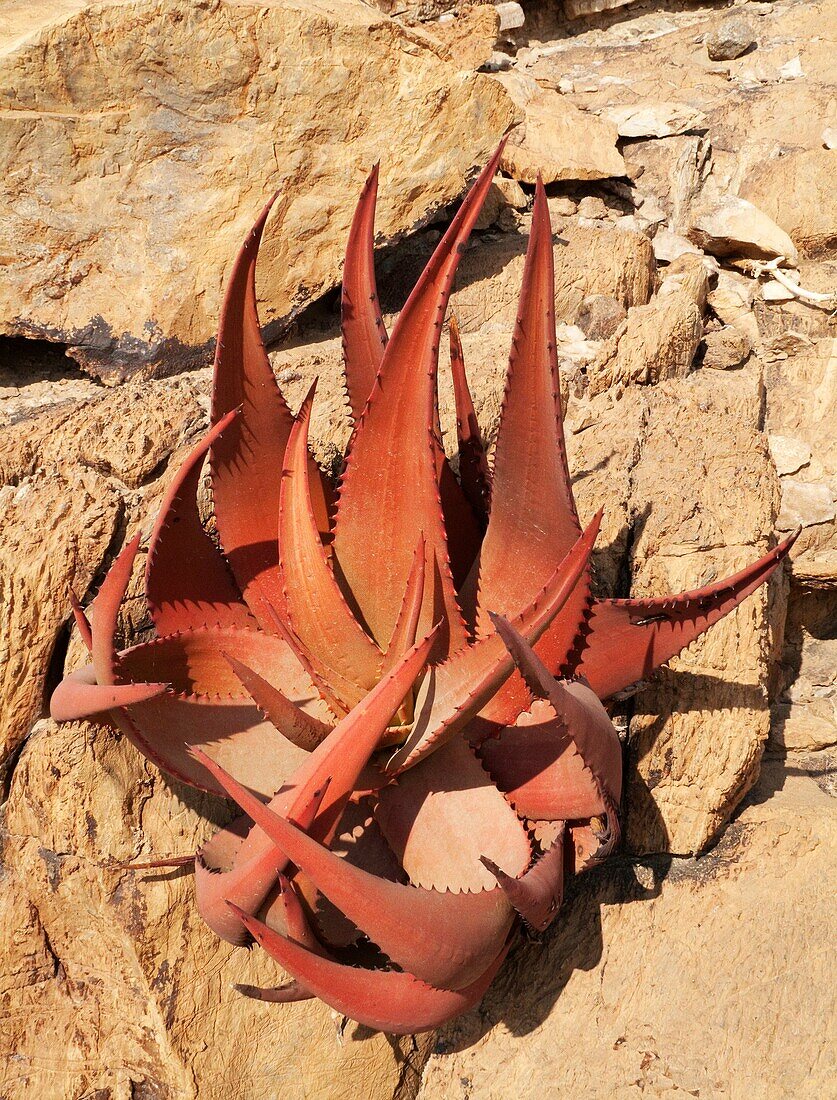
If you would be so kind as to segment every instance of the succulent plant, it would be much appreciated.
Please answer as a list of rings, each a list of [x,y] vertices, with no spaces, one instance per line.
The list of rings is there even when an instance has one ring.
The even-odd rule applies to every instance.
[[[488,464],[470,397],[456,325],[449,326],[459,446],[458,477],[441,444],[437,391],[440,340],[456,268],[498,166],[499,149],[475,183],[409,297],[388,340],[378,304],[372,263],[377,169],[365,184],[351,229],[344,270],[342,320],[347,395],[354,424],[338,491],[313,461],[307,443],[314,389],[294,417],[279,390],[261,339],[255,296],[255,263],[270,204],[265,207],[234,264],[223,307],[214,370],[211,429],[172,481],[149,542],[145,590],[157,637],[119,653],[115,646],[117,615],[140,543],[135,537],[116,559],[87,614],[74,600],[74,615],[92,663],[67,677],[51,698],[52,716],[63,721],[106,713],[146,757],[184,784],[231,797],[245,814],[215,836],[195,856],[196,905],[215,933],[236,945],[257,941],[294,979],[273,989],[239,988],[251,996],[278,1002],[315,997],[370,1027],[406,1033],[434,1027],[477,1002],[493,979],[520,924],[540,932],[556,917],[567,877],[604,858],[618,841],[622,769],[620,744],[604,702],[646,677],[762,585],[788,551],[790,539],[727,581],[664,599],[597,600],[592,597],[590,559],[601,516],[580,528],[565,451],[555,335],[552,236],[544,188],[539,182],[493,462]],[[195,494],[208,455],[219,546],[200,520]]]

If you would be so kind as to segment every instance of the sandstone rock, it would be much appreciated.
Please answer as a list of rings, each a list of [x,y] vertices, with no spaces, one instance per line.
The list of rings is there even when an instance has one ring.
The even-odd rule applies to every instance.
[[[606,339],[614,334],[619,327],[627,319],[627,313],[623,305],[614,298],[604,295],[594,295],[585,300],[576,319],[578,325],[589,339],[594,340]]]
[[[706,117],[701,111],[692,109],[677,103],[661,103],[651,104],[643,103],[632,106],[614,107],[606,110],[606,116],[615,123],[620,137],[631,138],[649,137],[664,138],[706,128]]]
[[[724,21],[710,33],[706,40],[708,56],[713,61],[724,61],[736,59],[756,45],[756,38],[755,31],[749,20],[741,17],[734,17]]]
[[[571,217],[577,213],[577,203],[567,195],[557,195],[555,196],[548,196],[548,204],[551,217],[560,219]]]
[[[821,524],[831,524],[837,516],[833,491],[827,483],[816,483],[806,482],[786,476],[782,481],[782,507],[777,522],[779,529],[783,531],[792,531],[799,527],[809,527]]]
[[[555,303],[557,321],[574,322],[585,298],[594,295],[613,297],[626,308],[648,302],[655,283],[655,268],[651,243],[643,234],[618,231],[609,225],[581,225],[568,223],[561,231],[560,242],[554,248],[556,292]],[[517,237],[507,236],[498,241],[481,241],[464,255],[458,270],[452,304],[464,332],[474,332],[485,325],[500,326],[498,332],[511,334],[517,311],[527,238],[521,235]]]
[[[639,458],[632,474],[632,497],[636,511],[630,590],[635,597],[684,591],[731,574],[763,554],[772,540],[778,503],[777,480],[760,427],[761,393],[757,370],[742,370],[734,374],[696,373],[687,379],[661,383],[654,392],[654,404],[639,446]],[[629,734],[625,832],[628,847],[635,851],[699,852],[711,843],[757,775],[762,748],[769,729],[767,682],[771,654],[767,591],[763,588],[654,677],[654,686],[637,694]],[[781,588],[777,577],[770,611],[776,622],[782,621]]]
[[[632,142],[624,149],[627,172],[635,182],[638,194],[655,202],[666,216],[669,231],[682,236],[688,232],[691,208],[702,188],[711,163],[709,142],[704,138],[691,135],[682,135],[658,140]]]
[[[422,28],[425,33],[430,33],[445,44],[451,61],[460,69],[477,70],[491,58],[499,32],[503,27],[500,7],[489,4],[479,4],[475,6],[465,5],[454,14],[447,15],[430,27],[426,25]]]
[[[241,0],[183,6],[173,0],[153,0],[136,10],[127,3],[58,5],[42,0],[5,22],[0,47],[0,159],[7,245],[0,302],[3,331],[67,342],[90,369],[117,375],[143,365],[150,370],[203,362],[215,331],[225,273],[266,198],[277,188],[282,195],[266,232],[259,280],[264,322],[283,322],[338,281],[349,223],[364,176],[376,159],[383,160],[377,228],[381,242],[393,240],[460,195],[471,167],[484,161],[514,118],[513,107],[495,80],[463,71],[436,39],[382,16],[359,0],[323,0],[313,8],[278,1],[265,7]],[[151,52],[125,50],[125,42],[140,38]]]
[[[837,341],[829,337],[813,340],[797,334],[787,334],[795,338],[779,340],[784,352],[774,340],[773,345],[781,357],[769,364],[767,375],[767,428],[770,434],[786,437],[794,441],[811,452],[807,462],[783,480],[783,523],[789,526],[815,519],[815,525],[805,526],[794,549],[794,577],[801,584],[837,588],[837,522],[834,518],[834,497],[837,486],[837,439],[830,427],[837,416]]]
[[[43,723],[32,735],[14,773],[7,813],[4,896],[19,929],[4,961],[1,1090],[8,1097],[41,1096],[64,1100],[86,1095],[140,1095],[217,1100],[278,1093],[317,1100],[391,1100],[401,1086],[409,1096],[422,1048],[416,1043],[368,1033],[315,1001],[280,1007],[242,998],[231,983],[274,984],[285,977],[264,952],[235,949],[216,939],[194,911],[192,877],[178,872],[128,872],[113,863],[191,852],[230,812],[225,804],[169,784],[123,739],[101,726]]]
[[[482,210],[474,227],[478,230],[484,230],[497,223],[503,219],[503,215],[515,210],[525,210],[529,204],[529,198],[520,186],[517,181],[498,175],[492,184]]]
[[[729,256],[766,259],[783,256],[792,267],[796,264],[797,250],[789,236],[765,214],[751,203],[735,196],[727,195],[707,207],[693,212],[689,237],[706,251],[716,256],[725,257]]]
[[[596,393],[614,385],[652,385],[666,378],[683,377],[689,372],[703,333],[703,313],[706,297],[706,276],[699,262],[680,282],[667,279],[653,299],[646,305],[628,309],[627,322],[608,340],[590,371],[591,392]]]
[[[752,280],[723,270],[718,272],[715,285],[708,294],[708,305],[723,324],[734,328],[747,338],[753,347],[761,343],[758,323],[753,315],[754,286]]]
[[[801,469],[809,464],[812,454],[810,446],[802,440],[774,433],[768,436],[768,442],[770,450],[777,472],[780,476],[797,473]]]
[[[731,326],[715,331],[707,332],[704,337],[704,350],[703,367],[724,370],[737,368],[746,360],[752,349],[752,345],[746,335]]]
[[[588,16],[630,5],[636,2],[636,0],[564,0],[564,11],[567,18],[574,19]]]
[[[516,29],[523,26],[525,22],[525,14],[521,5],[513,0],[506,0],[506,2],[496,4],[496,10],[498,14],[500,22],[500,31],[506,31]]]
[[[611,123],[578,110],[556,92],[541,88],[533,81],[516,73],[498,74],[495,79],[501,82],[524,115],[524,122],[512,132],[501,162],[503,170],[517,180],[534,184],[539,171],[545,184],[567,180],[594,180],[625,175],[624,161],[616,148],[616,129]]]
[[[596,220],[602,220],[607,218],[608,214],[608,208],[604,201],[598,196],[585,196],[580,200],[577,210],[579,216],[585,218]]]
[[[795,583],[791,589],[780,673],[779,700],[772,710],[771,745],[783,751],[817,751],[837,744],[837,596],[837,592],[807,589]]]
[[[0,697],[2,704],[0,723],[0,769],[3,773],[44,707],[51,660],[69,615],[68,587],[83,597],[98,572],[114,536],[119,518],[119,499],[114,490],[91,470],[66,473],[39,473],[0,488],[0,602],[4,609],[0,631]],[[52,674],[60,674],[60,666]]]
[[[660,262],[669,263],[686,254],[702,255],[700,251],[686,238],[661,227],[655,234],[652,241],[655,258]]]
[[[784,156],[764,161],[748,174],[741,188],[742,196],[755,204],[778,224],[803,251],[814,254],[833,247],[837,240],[837,197],[833,181],[837,175],[837,149],[814,149],[796,151]]]
[[[419,1100],[496,1100],[575,1096],[593,1100],[678,1094],[768,1100],[829,1092],[836,1068],[830,1026],[835,1007],[830,950],[835,913],[829,889],[837,831],[834,803],[812,778],[783,773],[780,761],[773,765],[762,789],[711,853],[697,860],[653,859],[636,864],[613,861],[578,886],[544,943],[517,948],[479,1008],[441,1032],[425,1073]]]

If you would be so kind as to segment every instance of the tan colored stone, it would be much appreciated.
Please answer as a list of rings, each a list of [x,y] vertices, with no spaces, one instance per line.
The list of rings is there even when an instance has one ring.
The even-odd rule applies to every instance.
[[[677,103],[647,103],[639,105],[615,107],[607,110],[604,115],[615,123],[620,137],[631,138],[647,137],[664,138],[706,128],[706,119],[702,112],[686,108]]]
[[[837,495],[837,435],[830,427],[837,417],[837,341],[830,337],[814,341],[798,335],[793,339],[779,342],[788,349],[782,352],[775,343],[777,357],[767,368],[767,426],[770,434],[788,437],[811,450],[809,460],[782,481],[787,487],[786,526],[815,519],[815,525],[805,526],[793,551],[795,580],[817,586],[837,587],[837,522],[834,518],[834,500]]]
[[[770,745],[782,751],[817,751],[837,744],[837,638],[834,631],[837,618],[837,590],[808,589],[793,583],[790,593],[787,622],[784,633],[784,649],[779,670],[778,702],[773,706]]]
[[[736,196],[726,195],[693,211],[689,233],[690,238],[713,256],[765,259],[783,256],[789,265],[796,265],[797,251],[790,237],[763,212],[751,203]]]
[[[0,605],[4,610],[0,632],[0,697],[2,704],[0,723],[0,768],[3,772],[45,706],[44,695],[52,654],[70,614],[68,587],[83,597],[97,573],[114,536],[119,515],[119,498],[112,488],[92,471],[76,471],[65,474],[42,472],[0,489]]]
[[[490,59],[501,27],[501,16],[493,4],[478,4],[474,6],[464,4],[450,17],[432,24],[425,24],[422,30],[445,44],[451,61],[462,70],[477,70]]]
[[[651,243],[643,234],[621,231],[608,225],[590,225],[566,224],[554,249],[556,293],[555,297],[556,319],[573,323],[585,299],[596,294],[614,298],[626,308],[648,302],[655,284],[655,268]],[[501,327],[497,339],[502,341],[502,332],[511,333],[516,315],[528,237],[523,234],[477,244],[466,253],[459,267],[452,307],[464,331],[475,331],[487,324]]]
[[[754,347],[760,343],[759,325],[752,313],[754,294],[753,280],[722,270],[718,272],[716,284],[708,294],[708,305],[723,324],[736,328]]]
[[[3,984],[0,1092],[7,1097],[41,1096],[66,1100],[108,1089],[115,1096],[146,1095],[225,1100],[272,1094],[316,1100],[390,1100],[403,1085],[407,1095],[418,1048],[410,1039],[392,1041],[343,1021],[319,1001],[280,1007],[245,999],[232,988],[234,981],[274,984],[285,977],[264,952],[232,948],[216,939],[195,912],[190,874],[119,871],[113,862],[191,852],[230,811],[221,803],[165,782],[129,744],[103,726],[77,724],[58,727],[44,721],[33,734],[15,770],[7,814],[6,897],[23,922],[5,966],[11,975]]]
[[[6,22],[0,45],[0,173],[6,229],[0,311],[4,331],[72,343],[77,359],[108,374],[205,362],[230,264],[268,195],[282,192],[265,234],[259,281],[264,323],[285,321],[339,280],[348,227],[365,174],[376,160],[382,159],[377,230],[382,243],[402,234],[460,195],[473,166],[483,163],[516,115],[497,81],[463,70],[436,39],[384,17],[360,0],[274,0],[267,4],[236,0],[183,5],[171,0],[58,5],[40,0]],[[141,40],[148,50],[126,47]]]
[[[666,279],[653,299],[648,304],[629,308],[626,321],[605,344],[590,371],[591,390],[594,394],[614,385],[652,385],[666,378],[686,377],[703,334],[703,310],[706,298],[707,279],[702,264],[695,257],[683,256],[680,263],[697,260],[682,271],[677,271]]]
[[[835,1075],[835,991],[831,945],[837,925],[832,889],[837,823],[833,802],[812,779],[783,772],[780,764],[773,764],[756,801],[747,807],[711,853],[697,860],[653,859],[637,864],[616,860],[578,886],[543,944],[517,947],[480,1007],[442,1031],[425,1073],[419,1100],[536,1100],[569,1097],[604,1100],[685,1095],[734,1100],[782,1100],[830,1093]]]
[[[651,596],[693,589],[732,574],[765,553],[772,537],[778,505],[777,480],[760,425],[761,396],[758,371],[745,369],[734,374],[697,372],[686,380],[663,383],[653,392],[654,402],[632,476],[633,496],[638,517],[631,564],[631,596]],[[654,686],[637,694],[630,728],[626,796],[626,842],[633,851],[700,852],[714,839],[756,776],[769,725],[767,686],[771,648],[768,590],[762,588],[654,677]],[[780,584],[771,581],[774,619],[781,621]]]
[[[545,184],[567,180],[592,180],[623,176],[625,172],[624,162],[616,147],[617,132],[613,123],[579,111],[558,93],[541,88],[533,81],[516,72],[498,74],[495,79],[502,83],[524,115],[524,122],[512,132],[501,162],[503,170],[515,179],[528,183],[534,183],[540,171]]]
[[[529,205],[530,200],[517,181],[505,177],[498,174],[492,184],[475,226],[476,231],[484,230],[498,223],[503,227],[514,228],[513,219],[511,224],[507,226],[504,215],[509,214],[513,211],[525,210]]]
[[[837,188],[833,185],[837,174],[837,149],[813,149],[797,151],[764,162],[749,173],[741,188],[742,196],[757,205],[783,229],[803,251],[814,254],[833,247],[837,239]]]
[[[585,17],[635,4],[636,0],[564,0],[564,10],[568,19],[575,19]]]
[[[704,339],[704,354],[702,365],[706,368],[726,370],[737,368],[746,360],[752,349],[752,345],[746,335],[732,326],[728,326],[721,329],[705,333]]]

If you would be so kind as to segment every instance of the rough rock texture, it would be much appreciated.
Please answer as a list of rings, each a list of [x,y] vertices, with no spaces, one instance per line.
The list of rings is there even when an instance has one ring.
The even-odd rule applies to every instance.
[[[682,382],[672,381],[658,387],[631,479],[634,508],[647,510],[635,514],[631,569],[631,594],[650,595],[696,587],[733,572],[766,551],[778,507],[777,482],[763,434],[759,431],[760,387],[757,373],[744,371],[741,376],[696,374]],[[700,852],[714,838],[757,775],[759,758],[769,731],[768,681],[771,653],[767,591],[761,590],[656,676],[653,686],[637,695],[629,733],[626,838],[632,851]],[[779,582],[773,584],[774,599],[781,595]],[[682,431],[686,422],[695,430]]]
[[[740,17],[734,17],[724,21],[708,35],[706,42],[708,55],[711,61],[724,61],[736,59],[756,45],[756,36],[752,23],[747,19]]]
[[[591,391],[595,393],[616,384],[654,384],[664,379],[682,377],[688,374],[703,332],[703,313],[706,301],[706,274],[698,261],[678,276],[669,276],[649,303],[629,308],[626,321],[605,344],[590,372]]]
[[[837,197],[834,182],[837,171],[837,149],[813,149],[793,152],[767,161],[753,169],[742,184],[742,195],[760,208],[788,233],[798,247],[808,253],[815,254],[834,247],[837,242]]]
[[[19,929],[2,962],[0,1012],[16,1026],[3,1030],[0,1093],[8,1097],[42,1096],[57,1100],[100,1095],[222,1099],[272,1094],[317,1100],[352,1100],[359,1095],[390,1100],[410,1078],[417,1045],[411,1040],[391,1041],[344,1022],[321,1003],[302,1003],[276,1013],[276,1006],[245,1000],[231,986],[236,981],[273,984],[282,974],[263,952],[236,950],[218,940],[195,913],[191,878],[176,871],[131,872],[112,867],[114,863],[192,851],[230,813],[224,804],[168,784],[121,737],[103,727],[78,724],[57,727],[47,721],[37,727],[18,762],[7,809],[5,927]],[[44,1020],[49,1019],[49,1047],[45,1047]]]
[[[64,476],[56,472],[38,474],[0,489],[0,601],[3,611],[0,627],[0,775],[5,769],[41,712],[48,683],[51,656],[68,615],[67,587],[83,596],[97,574],[115,534],[120,513],[118,495],[92,471],[84,470]]]
[[[798,583],[837,588],[837,439],[833,427],[837,419],[837,340],[827,337],[816,341],[801,338],[787,344],[790,350],[770,364],[768,375],[767,421],[769,433],[783,437],[786,458],[789,446],[795,448],[799,462],[788,462],[782,470],[783,512],[782,526],[789,530],[800,524],[803,528],[795,555],[794,574]]]
[[[694,211],[689,236],[705,250],[718,257],[738,257],[766,259],[782,256],[792,264],[796,263],[797,251],[789,236],[765,214],[750,202],[735,196],[726,195]]]
[[[774,706],[771,733],[771,745],[779,750],[800,751],[820,750],[837,744],[837,590],[807,590],[800,586],[790,607],[785,632],[785,645],[780,673],[782,688],[778,701]]]
[[[555,299],[557,321],[575,321],[585,299],[593,295],[604,295],[616,299],[625,308],[648,303],[655,284],[655,270],[650,240],[639,233],[623,232],[606,225],[581,225],[574,223],[563,228],[554,250],[556,294]],[[527,237],[521,234],[480,243],[465,254],[458,271],[452,307],[464,332],[502,323],[511,332],[516,315]]]
[[[498,75],[497,80],[501,82],[523,113],[524,121],[512,132],[501,163],[504,170],[514,178],[529,183],[534,183],[540,171],[545,184],[568,180],[596,180],[625,174],[624,162],[616,147],[616,128],[606,120],[593,117],[580,111],[555,92],[541,89],[535,82],[511,73]]]
[[[776,764],[769,768],[749,805],[710,854],[698,860],[615,861],[581,883],[544,944],[518,947],[480,1007],[440,1033],[425,1075],[419,1100],[497,1100],[573,1096],[597,1099],[683,1095],[741,1100],[830,1094],[836,1070],[834,1037],[835,989],[829,943],[835,932],[835,910],[828,884],[837,832],[833,802],[812,777],[795,776]]]
[[[704,337],[704,350],[703,367],[718,369],[733,369],[739,366],[745,361],[751,350],[751,344],[747,335],[737,330],[734,326],[730,325],[719,330],[706,333]]]
[[[353,204],[371,164],[382,159],[378,231],[383,241],[404,233],[459,195],[472,166],[482,162],[515,117],[511,102],[494,80],[462,70],[456,56],[436,39],[387,19],[359,0],[278,0],[260,5],[244,0],[216,0],[185,6],[173,0],[120,0],[104,5],[42,1],[13,10],[0,29],[0,199],[5,210],[0,320],[2,331],[72,343],[79,359],[108,376],[143,366],[168,370],[203,361],[214,333],[225,272],[235,251],[271,192],[282,192],[262,250],[263,322],[285,320],[338,281]],[[144,50],[127,48],[140,39]]]

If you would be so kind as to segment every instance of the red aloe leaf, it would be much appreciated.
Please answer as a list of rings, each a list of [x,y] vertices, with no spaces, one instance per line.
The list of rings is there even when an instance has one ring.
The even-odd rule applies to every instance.
[[[169,685],[164,683],[138,683],[101,685],[96,683],[95,671],[91,664],[67,676],[54,691],[50,701],[50,716],[59,722],[79,720],[108,712],[116,708],[141,703],[158,696],[168,690]]]
[[[93,640],[92,637],[92,627],[78,599],[72,589],[69,589],[69,597],[75,623],[83,642],[89,653],[92,649]]]
[[[471,891],[490,888],[495,884],[479,863],[481,855],[487,854],[514,874],[522,873],[531,861],[531,847],[525,828],[462,736],[453,738],[424,760],[421,767],[409,769],[399,776],[397,783],[381,789],[375,815],[381,830],[407,873],[413,885],[440,890]]]
[[[225,653],[223,655],[248,693],[261,711],[283,736],[296,746],[308,752],[317,747],[334,728],[333,724],[326,723],[309,714],[290,701],[284,693],[233,656]]]
[[[624,691],[649,676],[664,663],[679,653],[767,581],[780,563],[788,554],[799,532],[787,538],[757,561],[729,577],[699,589],[671,596],[640,599],[594,601],[589,625],[590,635],[572,674],[585,677],[599,698],[605,699]]]
[[[440,497],[436,405],[436,380],[442,323],[458,261],[491,183],[500,155],[499,149],[468,195],[404,306],[387,346],[372,394],[354,434],[341,489],[334,535],[335,554],[346,585],[374,639],[385,649],[393,635],[417,540],[422,533],[440,568],[426,572],[425,598],[420,631],[434,621],[437,583],[445,610],[447,637],[440,637],[440,655],[460,648],[468,640],[455,595]]]
[[[388,774],[397,774],[414,765],[458,732],[479,712],[485,715],[491,698],[513,670],[514,662],[502,640],[495,632],[456,654],[445,663],[431,669],[421,687],[416,705],[417,715],[407,741],[387,763]],[[600,523],[599,513],[553,573],[547,584],[515,620],[515,627],[532,642],[536,641],[560,612],[577,587],[579,578],[587,566]]]
[[[435,638],[432,632],[409,650],[400,661],[310,755],[304,757],[294,771],[287,774],[281,788],[270,803],[271,808],[283,816],[294,816],[318,790],[326,788],[319,810],[310,827],[312,835],[325,842],[331,838],[360,775],[404,697],[425,665]],[[245,885],[249,911],[255,912],[272,888],[286,861],[277,857],[274,846],[262,830],[257,828],[250,831],[243,843],[227,830],[222,830],[202,850],[206,865],[224,869],[224,874],[205,872],[196,879],[199,907],[203,917],[218,935],[232,943],[241,943],[241,930],[221,904],[224,898],[236,896],[241,904]],[[203,753],[195,749],[196,758],[217,778],[219,768]]]
[[[491,495],[491,475],[467,379],[458,324],[453,314],[449,321],[450,360],[455,402],[459,460],[459,477],[463,492],[483,528],[488,523]]]
[[[352,416],[356,422],[360,417],[371,393],[387,342],[387,334],[381,314],[374,271],[374,225],[379,173],[379,165],[375,164],[362,190],[349,233],[343,272],[341,307],[341,322],[345,380]]]
[[[488,738],[480,744],[478,753],[496,782],[523,816],[537,819],[578,820],[610,813],[620,801],[622,782],[622,750],[616,731],[601,701],[585,683],[556,681],[537,655],[513,627],[499,616],[491,618],[538,702],[495,739]]]
[[[238,946],[247,945],[247,934],[240,922],[233,917],[227,904],[230,899],[250,913],[262,912],[265,919],[284,933],[290,933],[306,945],[315,939],[296,895],[292,897],[282,895],[282,884],[288,881],[284,874],[286,862],[274,849],[274,859],[267,861],[257,856],[248,858],[248,840],[253,831],[250,818],[243,815],[219,832],[197,852],[195,859],[195,891],[197,908],[205,922],[223,939]],[[302,792],[294,803],[292,815],[295,823],[304,830],[310,827],[319,809],[326,789],[325,785],[318,789]]]
[[[512,911],[500,889],[461,894],[443,893],[400,884],[376,876],[348,863],[268,808],[202,753],[201,759],[236,802],[271,839],[281,852],[315,883],[316,887],[376,943],[395,962],[431,985],[462,989],[476,980],[498,954],[512,925]]]
[[[118,682],[118,656],[115,643],[115,638],[119,609],[125,596],[142,536],[138,534],[126,544],[111,566],[90,609],[92,620],[91,657],[98,685],[110,685]]]
[[[565,870],[564,849],[564,836],[565,828],[562,822],[558,835],[549,849],[520,877],[511,876],[486,857],[481,857],[483,863],[494,876],[514,908],[528,925],[539,932],[545,931],[553,921],[563,901]]]
[[[216,423],[239,406],[242,414],[211,447],[211,472],[217,524],[221,543],[244,599],[263,629],[272,629],[264,602],[281,608],[277,537],[281,466],[294,419],[277,385],[262,340],[256,304],[255,271],[261,236],[275,196],[263,210],[235,260],[222,308],[215,357],[211,420]],[[323,478],[311,459],[314,505],[320,532],[328,534],[328,511]]]
[[[538,181],[519,306],[493,462],[491,515],[479,559],[477,633],[489,631],[488,610],[516,616],[545,582],[580,534],[566,457],[555,334],[553,245],[549,213],[543,185]]]
[[[210,447],[237,417],[239,410],[233,410],[220,419],[188,456],[168,488],[151,537],[146,568],[145,588],[148,605],[159,634],[215,624],[254,628],[255,623],[241,597],[226,562],[200,521],[197,505],[197,494],[203,461]]]
[[[434,988],[409,973],[387,970],[369,970],[343,964],[310,952],[270,929],[241,910],[235,909],[236,914],[256,941],[287,971],[298,976],[310,990],[336,1011],[368,1027],[391,1034],[411,1034],[434,1029],[477,1004],[493,980],[507,953],[509,944],[504,944],[495,958],[469,986],[457,991]]]
[[[290,626],[302,644],[320,679],[329,682],[332,669],[355,688],[347,702],[353,707],[378,680],[382,654],[354,617],[333,575],[318,531],[311,501],[307,441],[315,383],[304,400],[290,434],[283,467],[279,515],[279,535],[285,607]]]
[[[159,767],[182,782],[218,793],[218,788],[207,773],[186,753],[187,744],[204,744],[253,789],[271,795],[308,755],[288,742],[263,717],[225,658],[225,653],[241,661],[270,682],[281,683],[289,699],[326,722],[330,717],[316,690],[291,648],[278,636],[234,628],[209,627],[174,634],[132,647],[119,655],[118,670],[120,681],[149,682],[168,680],[173,690],[165,696],[131,706],[113,715],[127,736]]]

